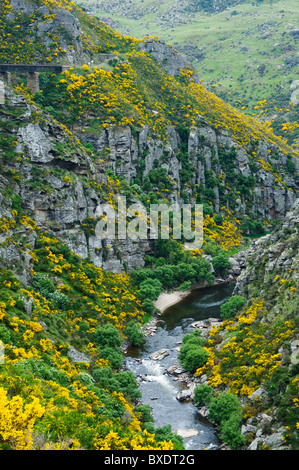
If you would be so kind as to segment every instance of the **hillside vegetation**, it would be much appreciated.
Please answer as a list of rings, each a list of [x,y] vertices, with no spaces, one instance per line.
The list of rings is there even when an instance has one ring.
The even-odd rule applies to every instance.
[[[4,347],[5,357],[1,356],[0,377],[0,446],[2,450],[53,449],[172,449],[174,445],[168,430],[155,434],[148,409],[137,406],[140,395],[134,375],[122,369],[123,347],[129,339],[140,335],[139,329],[145,317],[142,304],[128,274],[108,273],[90,261],[79,256],[53,234],[61,235],[50,221],[42,228],[29,215],[27,190],[36,197],[42,193],[50,200],[55,192],[53,183],[58,184],[61,200],[71,196],[72,188],[81,187],[76,174],[55,166],[42,169],[38,164],[32,166],[29,162],[17,163],[20,154],[13,151],[15,144],[11,140],[11,128],[37,110],[18,95],[11,94],[10,99],[15,104],[1,109],[1,210],[0,227],[1,237],[0,254],[1,258],[0,279],[0,339]],[[75,141],[59,126],[55,128],[60,141],[72,148]],[[76,141],[76,154],[84,158],[88,157],[88,151]],[[106,195],[116,190],[111,183],[101,188]],[[82,220],[81,230],[92,230],[88,220]],[[55,210],[61,210],[61,202],[56,201]],[[63,215],[69,219],[70,212]],[[57,125],[48,121],[48,125]]]
[[[5,103],[0,105],[0,297],[0,339],[4,346],[5,355],[0,366],[0,449],[87,449],[102,450],[183,449],[182,439],[167,427],[155,429],[149,407],[140,404],[140,395],[134,375],[123,368],[123,352],[128,344],[142,344],[142,328],[154,312],[153,302],[162,291],[201,282],[212,285],[216,276],[224,276],[231,265],[229,257],[254,238],[279,225],[298,197],[298,155],[285,139],[276,136],[269,124],[262,124],[219,98],[196,80],[192,68],[185,65],[171,74],[163,67],[181,59],[170,46],[162,47],[162,64],[150,54],[162,45],[154,38],[138,39],[117,32],[73,3],[62,0],[24,1],[2,0],[0,14],[0,62],[66,64],[71,67],[61,74],[40,74],[40,91],[31,94],[24,75],[13,75],[12,84],[5,87]],[[96,223],[104,218],[98,209],[103,202],[116,210],[118,194],[124,195],[129,202],[149,207],[150,203],[202,203],[204,211],[204,245],[195,252],[185,249],[183,240],[100,240],[95,233]],[[283,291],[272,290],[274,298],[281,293],[289,306],[289,330],[283,330],[285,342],[295,338],[296,281],[294,264],[291,274],[284,271]],[[244,373],[244,388],[240,376],[232,391],[246,395],[260,385],[260,378],[254,382]],[[274,338],[281,332],[274,325],[271,334],[276,348],[282,344]],[[229,374],[221,370],[223,383],[231,386]],[[207,369],[216,365],[209,349]],[[295,414],[285,422],[295,430]],[[294,386],[292,368],[285,382]],[[269,350],[274,353],[275,373],[280,366],[276,352]],[[257,344],[262,335],[263,329],[257,333]],[[298,241],[289,226],[292,240]],[[239,340],[245,334],[241,326]],[[290,398],[295,406],[292,387]],[[257,266],[256,277],[262,276]],[[211,369],[213,378],[218,369]]]
[[[299,136],[296,90],[298,89],[298,31],[297,26],[299,14],[297,1],[272,1],[268,0],[253,2],[244,1],[204,2],[190,0],[181,2],[166,0],[154,6],[147,0],[136,0],[129,2],[115,1],[111,2],[87,0],[77,2],[104,21],[120,30],[140,39],[147,35],[153,35],[170,43],[186,55],[210,90],[231,104],[262,120],[272,120],[276,133],[288,138],[290,144],[296,143]]]
[[[209,406],[209,416],[219,427],[222,438],[233,448],[239,448],[245,445],[252,450],[260,449],[298,447],[298,309],[298,200],[293,209],[286,217],[282,230],[275,230],[272,234],[260,239],[247,253],[247,267],[237,281],[237,286],[231,299],[221,307],[222,325],[210,330],[205,343],[205,351],[208,357],[204,365],[200,364],[195,373],[200,379],[200,384],[195,392],[195,399],[198,407]],[[236,396],[240,399],[238,403]]]

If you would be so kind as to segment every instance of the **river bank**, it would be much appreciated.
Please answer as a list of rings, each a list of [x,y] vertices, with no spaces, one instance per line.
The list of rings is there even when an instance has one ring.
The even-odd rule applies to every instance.
[[[159,296],[157,300],[153,302],[156,312],[153,316],[151,320],[143,326],[142,330],[145,337],[152,336],[154,335],[157,329],[157,323],[160,321],[164,314],[169,308],[174,307],[185,299],[186,299],[194,293],[199,290],[203,290],[209,287],[213,287],[221,286],[230,284],[235,282],[237,276],[230,275],[225,278],[220,278],[210,286],[208,286],[205,282],[192,285],[188,290],[184,291],[178,290],[171,292],[162,292]]]
[[[192,286],[189,290],[183,291],[177,290],[169,293],[165,292],[161,293],[156,301],[153,302],[155,308],[162,314],[170,307],[175,305],[185,298],[189,296],[193,291],[200,289],[204,289],[208,287],[207,284],[205,283],[199,283],[201,284],[196,284]],[[216,282],[210,285],[209,287],[213,287],[228,283],[234,281],[233,277],[229,279],[220,279]]]
[[[214,283],[208,286],[206,282],[204,282],[192,285],[189,289],[184,291],[178,290],[171,292],[162,292],[159,296],[157,300],[153,302],[154,306],[159,313],[162,314],[169,308],[180,302],[182,300],[187,297],[193,292],[199,289],[204,289],[208,287],[215,287],[233,282],[235,282],[236,278],[240,275],[241,271],[246,267],[246,263],[245,258],[246,251],[240,251],[234,256],[229,259],[231,266],[228,270],[225,276],[216,278]],[[211,262],[210,256],[205,257]]]

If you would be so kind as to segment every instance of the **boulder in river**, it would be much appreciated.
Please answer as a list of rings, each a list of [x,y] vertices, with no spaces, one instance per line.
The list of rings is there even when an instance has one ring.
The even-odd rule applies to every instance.
[[[150,359],[157,361],[157,360],[161,360],[167,356],[169,355],[167,349],[162,349],[155,352],[150,355]]]
[[[176,397],[178,401],[182,402],[187,401],[191,401],[192,395],[192,390],[188,389],[187,390],[183,390],[178,393]]]
[[[167,367],[167,372],[169,375],[173,375],[177,376],[181,374],[185,373],[185,369],[184,369],[181,367],[176,363],[174,364],[168,368]]]
[[[174,432],[176,432],[176,434],[184,438],[187,438],[192,437],[198,435],[198,430],[196,429],[178,429]]]

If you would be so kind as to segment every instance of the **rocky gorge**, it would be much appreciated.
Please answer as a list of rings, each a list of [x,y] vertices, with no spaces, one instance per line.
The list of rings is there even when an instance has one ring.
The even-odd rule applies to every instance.
[[[7,0],[1,4],[0,28],[2,61],[68,63],[70,68],[62,74],[40,75],[41,90],[31,95],[22,76],[14,76],[5,85],[4,103],[0,105],[0,292],[0,338],[6,348],[6,362],[1,369],[1,406],[6,410],[17,401],[35,409],[34,420],[28,424],[22,414],[18,442],[12,422],[9,436],[0,435],[0,448],[16,448],[151,449],[182,449],[175,436],[163,428],[156,432],[144,408],[138,408],[140,395],[132,376],[122,369],[123,353],[143,325],[150,336],[156,326],[148,323],[152,314],[164,312],[169,301],[154,297],[167,285],[173,302],[186,296],[194,286],[222,289],[236,281],[234,295],[245,298],[242,308],[223,321],[212,316],[192,323],[191,329],[203,331],[207,361],[191,376],[178,364],[171,364],[164,370],[185,386],[177,401],[193,399],[194,386],[207,385],[217,396],[232,390],[242,406],[242,437],[246,436],[246,446],[255,449],[269,445],[283,427],[288,449],[297,431],[297,369],[298,337],[296,321],[298,306],[298,154],[271,130],[231,107],[206,90],[183,57],[170,46],[154,38],[139,40],[121,35],[66,0],[46,2]],[[179,211],[186,205],[203,205],[203,249],[193,253],[184,242],[158,244],[159,240],[139,237],[119,239],[98,237],[96,226],[115,214],[119,194],[138,211],[153,204],[165,204]],[[169,350],[158,346],[159,355],[151,361],[167,359]],[[239,435],[233,422],[223,441]],[[199,411],[208,417],[209,410],[206,403]],[[162,315],[153,318],[153,322],[164,319]],[[158,302],[149,306],[147,300]]]

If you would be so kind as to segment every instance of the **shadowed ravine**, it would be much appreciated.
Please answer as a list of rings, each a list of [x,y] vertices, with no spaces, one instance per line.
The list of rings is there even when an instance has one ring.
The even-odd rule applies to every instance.
[[[187,297],[175,305],[167,309],[157,324],[158,327],[154,336],[149,336],[142,348],[133,348],[128,351],[126,365],[140,381],[140,390],[142,394],[142,403],[151,406],[156,428],[170,424],[173,430],[177,430],[181,434],[184,430],[184,445],[186,450],[217,449],[219,442],[212,425],[198,413],[197,409],[192,402],[181,402],[177,400],[177,395],[183,388],[182,383],[176,380],[174,376],[168,374],[166,369],[178,362],[178,350],[179,344],[185,334],[193,330],[191,324],[196,321],[211,318],[220,318],[220,306],[231,296],[234,285],[229,284],[194,291]],[[166,349],[169,354],[160,360],[152,360],[149,356],[160,349]]]

